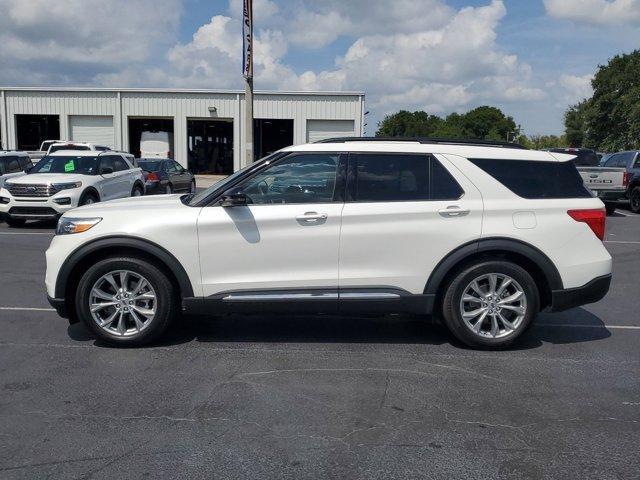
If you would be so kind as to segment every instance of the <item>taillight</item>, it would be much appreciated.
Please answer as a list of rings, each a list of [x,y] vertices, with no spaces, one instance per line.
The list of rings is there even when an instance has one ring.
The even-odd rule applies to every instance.
[[[606,214],[605,209],[585,209],[583,210],[570,210],[566,213],[576,221],[586,223],[600,240],[604,240],[605,234],[605,230]]]
[[[631,176],[629,172],[625,171],[623,175],[623,187],[628,187],[630,179]]]
[[[158,182],[159,180],[159,178],[156,173],[152,172],[149,172],[146,177],[147,181],[154,182]]]

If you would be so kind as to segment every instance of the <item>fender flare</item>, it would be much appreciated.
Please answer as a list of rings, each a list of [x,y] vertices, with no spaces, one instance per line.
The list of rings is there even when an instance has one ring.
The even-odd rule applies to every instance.
[[[56,298],[65,298],[68,280],[75,267],[84,259],[91,254],[107,248],[133,248],[155,257],[166,265],[175,277],[179,285],[181,291],[182,297],[194,297],[192,284],[184,268],[172,254],[162,247],[150,241],[138,238],[122,236],[110,236],[97,239],[89,242],[79,247],[71,253],[61,267],[56,278],[55,294]]]
[[[431,274],[424,289],[425,294],[437,295],[443,281],[448,273],[459,264],[473,255],[484,252],[498,251],[512,253],[525,257],[540,268],[545,276],[551,291],[563,289],[563,283],[560,275],[554,264],[545,254],[535,247],[519,240],[504,238],[488,238],[470,242],[450,252],[444,259],[440,261]]]
[[[98,202],[100,202],[101,198],[100,194],[97,189],[93,186],[87,186],[82,192],[79,197],[79,203],[83,198],[83,197],[89,193],[93,194],[98,198]]]

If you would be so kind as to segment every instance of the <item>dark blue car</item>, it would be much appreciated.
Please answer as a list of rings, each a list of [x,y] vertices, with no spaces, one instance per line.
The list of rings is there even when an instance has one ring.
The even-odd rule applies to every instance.
[[[196,193],[196,182],[193,174],[184,168],[178,163],[172,159],[160,158],[140,158],[135,162],[143,171],[145,179],[146,194],[168,194],[180,192]]]

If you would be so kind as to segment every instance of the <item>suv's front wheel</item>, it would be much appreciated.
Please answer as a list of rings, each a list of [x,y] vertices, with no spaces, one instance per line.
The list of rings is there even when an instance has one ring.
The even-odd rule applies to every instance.
[[[84,323],[97,337],[111,344],[137,346],[150,343],[161,335],[175,316],[177,311],[174,288],[167,276],[160,270],[146,261],[138,258],[124,257],[106,258],[90,267],[81,278],[76,291],[76,310]]]
[[[460,341],[472,347],[489,348],[498,348],[508,346],[527,329],[539,309],[539,294],[535,281],[524,269],[517,265],[506,261],[486,261],[468,267],[456,275],[447,288],[443,302],[443,317],[449,329]]]

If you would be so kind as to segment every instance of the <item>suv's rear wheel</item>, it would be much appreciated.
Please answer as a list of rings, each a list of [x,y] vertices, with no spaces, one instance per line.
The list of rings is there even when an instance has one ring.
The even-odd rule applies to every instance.
[[[76,293],[76,309],[82,321],[97,337],[111,344],[137,346],[150,343],[162,334],[176,314],[177,310],[173,286],[165,274],[160,270],[146,261],[137,258],[120,257],[105,259],[90,267],[80,280]]]
[[[539,309],[539,293],[534,280],[524,269],[513,263],[502,261],[486,261],[468,267],[456,275],[446,290],[443,303],[443,316],[448,327],[455,336],[466,345],[483,348],[499,348],[509,345],[527,329]]]

